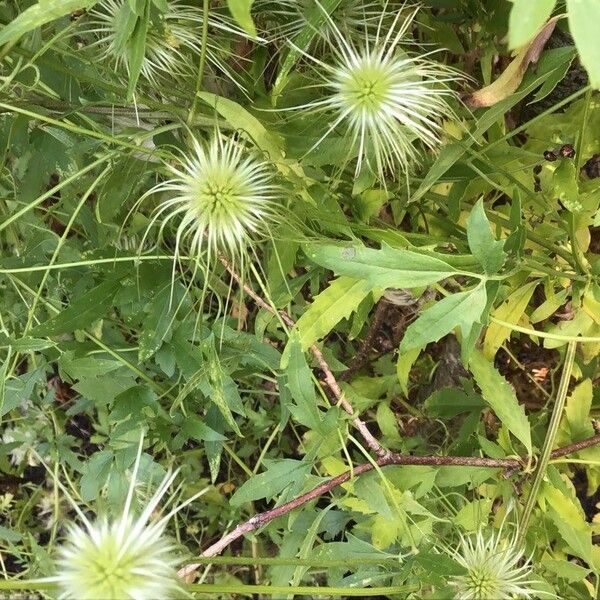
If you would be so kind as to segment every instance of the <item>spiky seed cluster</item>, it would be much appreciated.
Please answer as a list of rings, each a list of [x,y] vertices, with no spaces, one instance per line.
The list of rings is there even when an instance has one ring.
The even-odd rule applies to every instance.
[[[365,164],[383,180],[386,173],[396,176],[398,170],[406,174],[419,157],[414,141],[418,139],[426,148],[435,149],[439,144],[442,130],[441,121],[454,115],[447,101],[456,95],[447,85],[462,78],[455,70],[431,60],[430,53],[419,56],[410,55],[400,49],[400,45],[416,14],[415,10],[407,17],[400,11],[386,34],[382,35],[382,24],[386,15],[383,10],[375,36],[366,35],[361,45],[348,38],[327,15],[335,64],[331,65],[306,53],[306,57],[317,65],[324,87],[330,92],[326,97],[298,108],[310,107],[319,111],[333,111],[335,116],[332,123],[314,147],[336,129],[341,128],[357,158],[356,172]]]
[[[524,557],[524,550],[518,544],[515,538],[502,538],[501,532],[485,535],[481,530],[473,537],[461,536],[460,544],[453,554],[454,559],[467,571],[467,575],[452,577],[451,584],[455,590],[455,599],[460,600],[509,600],[514,598],[525,599],[537,597],[545,592],[535,588],[538,582],[531,578],[532,568],[529,562]]]
[[[158,77],[176,77],[191,73],[193,69],[189,53],[198,54],[201,49],[201,34],[203,15],[199,8],[171,0],[166,11],[148,27],[145,43],[145,51],[140,72],[141,77],[156,85]],[[123,42],[123,30],[128,21],[129,11],[129,0],[104,0],[89,12],[91,18],[85,24],[87,32],[94,34],[97,41],[90,45],[100,49],[99,59],[111,62],[116,70],[129,74],[130,49]],[[209,36],[206,54],[208,63],[218,71],[237,83],[236,78],[228,64],[226,47],[217,41],[214,36]],[[212,12],[209,15],[209,28],[218,32],[220,36],[240,36],[244,33],[220,15]]]
[[[150,518],[177,475],[168,473],[139,516],[134,519],[130,511],[131,498],[135,481],[134,477],[126,505],[120,517],[115,522],[102,518],[92,524],[79,510],[83,526],[72,524],[68,529],[67,538],[60,550],[56,565],[57,575],[50,579],[58,584],[61,598],[71,600],[146,600],[152,598],[164,598],[181,597],[181,591],[177,584],[175,567],[178,561],[174,557],[173,548],[164,536],[164,530],[174,511],[152,523]]]
[[[264,24],[264,30],[263,37],[270,40],[291,40],[307,27],[307,5],[299,0],[255,0],[252,5],[253,14],[259,24]],[[354,38],[359,38],[367,33],[374,33],[380,20],[381,10],[381,3],[376,1],[354,0],[348,0],[339,4],[332,14],[332,20],[345,35]],[[331,29],[329,20],[321,19],[318,24],[317,36],[314,41],[320,48],[330,39]],[[314,3],[310,8],[315,8]]]
[[[163,217],[160,229],[162,233],[168,221],[180,216],[176,237],[175,257],[179,255],[181,243],[187,243],[192,256],[199,257],[206,251],[208,264],[220,253],[234,260],[244,257],[248,246],[256,239],[268,234],[270,222],[276,213],[276,201],[279,191],[274,182],[270,163],[251,154],[245,144],[234,137],[225,137],[217,131],[207,145],[195,139],[189,155],[179,159],[176,165],[168,165],[173,177],[155,187],[152,192],[164,191],[170,195],[158,208],[153,218],[151,225]]]

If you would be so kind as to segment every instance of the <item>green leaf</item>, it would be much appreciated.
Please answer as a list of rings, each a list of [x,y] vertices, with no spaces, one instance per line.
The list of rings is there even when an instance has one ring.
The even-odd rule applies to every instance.
[[[528,305],[532,295],[539,282],[540,281],[534,281],[519,287],[494,311],[493,315],[499,319],[512,324],[517,324]],[[485,335],[483,348],[486,358],[491,360],[503,343],[511,335],[511,329],[492,322],[489,326]]]
[[[291,484],[302,481],[309,473],[311,469],[311,464],[291,459],[283,459],[281,460],[264,460],[267,467],[266,471],[258,475],[253,476],[240,487],[230,499],[230,505],[236,506],[263,498],[270,499],[282,491]]]
[[[0,333],[0,347],[11,347],[14,351],[26,353],[27,352],[37,352],[56,345],[53,341],[45,339],[33,338],[28,336],[17,339],[13,339],[2,333]]]
[[[509,22],[509,49],[514,49],[519,48],[530,42],[533,37],[549,18],[557,0],[512,0],[513,6],[510,13]]]
[[[576,442],[594,435],[594,429],[591,423],[590,416],[593,394],[593,385],[591,379],[587,378],[578,384],[567,399],[564,414],[570,430],[570,441]]]
[[[207,389],[207,394],[219,410],[227,423],[239,437],[243,437],[241,432],[233,416],[232,410],[240,414],[244,414],[243,406],[239,394],[237,386],[233,380],[223,368],[216,350],[212,335],[203,345],[203,350],[206,360],[205,384]]]
[[[443,418],[447,419],[452,418],[459,414],[467,412],[481,411],[485,406],[485,404],[479,395],[472,392],[468,393],[458,388],[445,387],[434,392],[425,402],[425,407],[428,415],[435,418]]]
[[[317,405],[317,398],[311,376],[311,372],[301,347],[300,341],[296,335],[292,335],[288,344],[289,348],[289,359],[286,370],[287,380],[287,386],[296,404],[287,407],[299,423],[313,430],[319,430],[322,424],[322,417]]]
[[[272,90],[272,101],[274,106],[288,82],[290,73],[295,64],[302,56],[302,52],[307,50],[312,40],[326,24],[328,15],[331,15],[336,8],[340,4],[341,0],[323,0],[319,3],[311,4],[304,17],[306,22],[303,27],[293,39],[278,71],[277,77]]]
[[[127,93],[128,100],[132,99],[140,75],[146,52],[146,41],[149,24],[149,4],[146,4],[144,14],[138,18],[135,27],[133,34],[128,41],[127,56],[128,54],[129,79]]]
[[[549,482],[543,482],[539,497],[548,504],[546,513],[557,528],[561,536],[570,549],[575,555],[589,563],[593,561],[591,529],[585,518],[582,508],[574,498],[568,496]]]
[[[484,285],[479,285],[473,290],[454,294],[443,299],[424,311],[407,329],[400,346],[400,352],[403,353],[416,348],[421,348],[431,342],[438,340],[456,327],[460,327],[463,338],[467,338],[473,327],[478,321],[486,307],[487,297]]]
[[[256,29],[251,16],[251,8],[254,0],[227,0],[228,7],[231,14],[240,27],[252,37],[256,37]]]
[[[335,245],[309,245],[305,252],[312,261],[333,271],[337,274],[367,281],[372,289],[393,287],[402,288],[412,288],[425,286],[455,274],[456,269],[441,259],[407,250],[397,249],[385,245],[380,249],[373,249],[358,245],[346,247]]]
[[[362,301],[371,291],[371,287],[366,280],[358,280],[347,277],[339,277],[315,298],[313,302],[298,320],[296,325],[302,350],[306,350],[319,339],[325,336],[344,318],[348,318],[352,312],[356,310]]]
[[[111,450],[101,450],[92,455],[87,464],[80,482],[81,490],[81,495],[84,502],[87,502],[96,500],[102,488],[108,480],[112,468],[114,455]]]
[[[202,420],[192,415],[189,415],[182,420],[181,427],[173,441],[173,447],[179,450],[188,439],[193,439],[197,441],[220,442],[224,441],[228,438],[217,432],[210,427]]]
[[[555,559],[545,559],[547,560],[542,560],[540,564],[546,569],[547,569],[570,582],[575,582],[582,581],[590,574],[590,570],[582,567],[566,559],[559,560]]]
[[[177,298],[172,298],[170,283],[157,293],[151,302],[149,313],[144,320],[144,327],[139,338],[138,343],[139,347],[138,354],[139,361],[142,362],[154,355],[170,332],[170,327],[173,320],[173,314],[177,306]],[[170,304],[173,299],[173,305]]]
[[[45,0],[31,6],[24,11],[0,31],[0,45],[14,42],[27,33],[53,20],[64,16],[78,10],[92,7],[99,0]]]
[[[272,162],[283,161],[284,157],[284,152],[278,140],[258,119],[239,104],[229,99],[214,94],[209,92],[199,92],[198,96],[201,100],[214,109],[231,125],[236,129],[244,131],[254,142],[259,149],[265,153]]]
[[[581,62],[588,72],[591,86],[596,89],[600,89],[600,45],[598,41],[598,23],[600,23],[600,2],[596,0],[567,0],[567,10],[570,30],[580,55]]]
[[[469,246],[474,256],[483,267],[486,273],[491,274],[497,273],[501,267],[504,261],[505,255],[503,251],[504,244],[504,240],[496,240],[493,234],[483,206],[483,202],[481,198],[475,205],[472,210],[467,221],[467,234]]]
[[[112,279],[103,282],[74,300],[59,314],[47,321],[33,328],[30,333],[35,336],[54,336],[65,333],[71,333],[78,329],[82,329],[89,325],[95,320],[104,316],[111,307],[111,302],[121,285],[119,280]]]
[[[579,212],[584,209],[579,199],[578,175],[575,164],[573,160],[563,159],[554,172],[552,180],[552,192],[554,196],[558,198],[569,211],[574,212]]]
[[[530,424],[525,414],[524,407],[519,403],[514,390],[506,380],[485,357],[480,351],[474,349],[469,362],[469,367],[481,392],[484,399],[502,423],[517,439],[523,443],[529,454],[532,453],[530,430]]]

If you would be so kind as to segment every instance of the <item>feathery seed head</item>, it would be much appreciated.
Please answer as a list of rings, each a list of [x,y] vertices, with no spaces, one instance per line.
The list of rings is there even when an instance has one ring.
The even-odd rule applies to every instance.
[[[306,57],[316,64],[328,94],[325,98],[297,108],[313,108],[319,111],[330,111],[334,113],[333,123],[313,148],[335,129],[341,128],[358,158],[356,168],[358,174],[364,162],[382,181],[386,172],[395,177],[398,170],[406,174],[413,163],[418,162],[418,151],[414,144],[416,138],[426,147],[432,149],[439,146],[442,128],[439,122],[454,115],[447,100],[457,95],[448,88],[449,83],[462,78],[456,71],[430,59],[430,53],[420,56],[409,55],[399,47],[415,16],[416,10],[407,18],[399,12],[387,34],[383,36],[381,27],[385,14],[383,10],[375,36],[367,35],[360,45],[345,36],[328,16],[332,39],[332,51],[336,61],[333,66],[306,53]],[[405,20],[399,25],[401,17]]]
[[[536,588],[538,582],[531,578],[532,568],[528,560],[524,558],[524,551],[518,544],[515,538],[502,539],[501,532],[487,536],[480,529],[474,538],[461,536],[459,547],[453,552],[453,558],[467,571],[466,575],[453,577],[451,583],[455,590],[456,600],[509,600],[514,598],[527,599],[548,594]]]
[[[178,256],[181,242],[188,242],[192,256],[199,257],[205,250],[208,256],[207,263],[220,253],[234,260],[244,257],[247,248],[254,240],[269,233],[269,224],[276,213],[276,201],[280,190],[273,182],[273,175],[270,163],[253,155],[242,141],[233,137],[225,137],[217,131],[207,145],[194,139],[190,155],[179,159],[175,165],[168,165],[173,177],[155,187],[152,192],[166,192],[171,196],[159,205],[151,224],[166,214],[161,224],[161,233],[169,221],[175,217],[182,216],[177,229],[175,255]]]
[[[174,553],[174,548],[165,536],[165,529],[171,517],[205,492],[207,488],[170,510],[168,514],[158,518],[153,516],[178,473],[168,472],[153,495],[149,498],[139,516],[134,516],[131,508],[139,467],[143,440],[141,439],[126,500],[120,515],[113,521],[102,516],[93,522],[87,518],[61,483],[57,483],[79,516],[80,524],[73,523],[68,526],[66,539],[60,549],[55,563],[56,575],[44,580],[57,583],[61,597],[66,600],[146,600],[152,598],[164,598],[183,597],[183,591],[179,586],[175,568],[179,562]],[[165,502],[165,506],[172,502],[172,497]]]
[[[154,16],[149,23],[145,38],[144,51],[140,73],[141,77],[155,85],[160,77],[179,77],[192,74],[195,68],[190,56],[201,51],[201,32],[203,17],[201,9],[174,0],[169,2],[167,11]],[[83,21],[88,33],[94,34],[96,41],[89,46],[100,48],[99,60],[108,60],[114,66],[115,70],[129,74],[131,54],[128,39],[132,32],[127,34],[126,28],[131,24],[132,15],[127,0],[103,0],[89,12],[90,20]],[[238,85],[236,79],[227,62],[228,49],[214,36],[209,36],[206,51],[207,62],[214,68],[217,73],[222,73]],[[246,35],[223,16],[212,11],[208,18],[210,31],[218,31],[220,38]]]

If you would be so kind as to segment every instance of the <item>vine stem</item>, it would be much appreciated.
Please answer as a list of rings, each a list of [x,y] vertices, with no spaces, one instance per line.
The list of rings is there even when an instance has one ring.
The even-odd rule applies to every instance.
[[[565,405],[569,384],[574,363],[575,354],[577,345],[576,342],[570,341],[566,351],[563,369],[555,403],[539,460],[536,468],[534,477],[526,503],[523,512],[519,532],[519,539],[522,541],[526,533],[539,492],[549,461],[552,456],[552,450],[556,437]]]
[[[203,0],[202,17],[201,46],[201,50],[197,75],[195,93],[188,116],[187,123],[189,127],[193,123],[197,106],[198,98],[198,93],[201,89],[202,83],[202,78],[204,73],[206,58],[208,35],[208,24],[209,0]]]
[[[448,456],[433,455],[429,456],[419,456],[389,452],[386,456],[380,457],[372,462],[363,463],[318,485],[307,492],[277,507],[255,515],[239,525],[201,553],[202,558],[217,556],[233,542],[244,535],[259,528],[330,491],[357,476],[377,468],[392,465],[476,467],[505,469],[508,473],[523,469],[526,464],[526,460],[522,458],[513,458],[495,459],[480,457]],[[548,453],[548,458],[557,458],[600,444],[600,434],[596,435]],[[178,575],[183,578],[191,577],[206,561],[186,565],[178,571]]]

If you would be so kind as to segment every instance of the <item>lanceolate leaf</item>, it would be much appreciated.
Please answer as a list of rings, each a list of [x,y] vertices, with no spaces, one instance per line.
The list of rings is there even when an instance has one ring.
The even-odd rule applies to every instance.
[[[290,356],[286,371],[287,377],[287,384],[295,404],[289,407],[290,411],[296,420],[303,425],[315,430],[319,429],[322,422],[321,415],[317,405],[317,398],[311,378],[311,372],[298,340],[293,336],[290,340]]]
[[[582,62],[589,75],[591,85],[596,89],[600,89],[600,45],[598,41],[598,23],[600,23],[600,2],[596,0],[567,0],[569,26]]]
[[[365,247],[361,245],[346,247],[334,245],[312,245],[306,251],[307,256],[316,263],[329,269],[340,275],[366,280],[372,288],[379,288],[383,289],[388,287],[411,288],[432,284],[456,273],[456,269],[441,259],[420,254],[412,251],[392,248],[385,245],[379,250]]]
[[[25,10],[9,24],[2,28],[0,32],[0,45],[16,41],[25,34],[53,20],[69,14],[78,10],[91,7],[99,0],[41,0],[38,3],[31,6]]]
[[[329,333],[343,318],[348,318],[351,314],[371,291],[371,287],[366,280],[358,280],[347,277],[340,277],[332,282],[329,286],[315,298],[313,302],[300,318],[297,323],[297,329],[302,350],[307,350],[312,344]]]
[[[484,286],[480,285],[471,291],[456,293],[445,298],[423,312],[418,319],[411,324],[407,329],[400,346],[400,352],[404,353],[417,348],[421,348],[431,342],[436,341],[456,328],[460,327],[463,338],[468,338],[470,331],[480,318],[486,306],[487,300],[487,294]]]
[[[485,357],[480,351],[474,349],[469,362],[469,367],[481,391],[483,398],[492,409],[498,418],[503,424],[525,447],[530,455],[532,450],[530,431],[530,425],[525,413],[523,406],[519,403],[514,390],[505,379]]]
[[[253,22],[250,11],[254,0],[227,0],[228,7],[237,24],[241,27],[250,35],[254,37],[256,36],[256,29]]]
[[[529,42],[550,16],[557,0],[536,0],[532,2],[531,0],[513,0],[513,6],[510,14],[509,25],[509,47],[512,49],[520,48]]]

